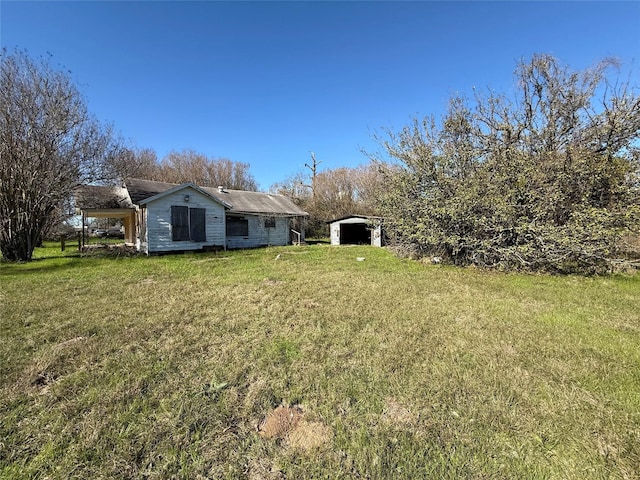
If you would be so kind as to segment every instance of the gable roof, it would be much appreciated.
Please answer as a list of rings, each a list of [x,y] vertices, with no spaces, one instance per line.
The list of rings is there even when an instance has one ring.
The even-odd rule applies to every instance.
[[[138,205],[144,200],[148,199],[179,185],[176,184],[139,179],[125,179],[125,185],[132,202]]]
[[[190,186],[201,191],[229,208],[230,213],[261,214],[275,216],[306,216],[309,214],[300,208],[290,199],[282,195],[256,192],[223,189],[221,192],[218,188],[200,187],[190,183],[180,185],[176,184],[140,179],[127,179],[125,183],[132,202],[138,205],[143,205],[155,197],[165,192],[178,190],[182,187]]]
[[[156,194],[146,198],[140,200],[139,204],[143,205],[159,199],[163,197],[188,188],[192,189],[197,191],[228,208],[231,208],[231,205],[223,201],[216,196],[192,183],[186,183],[184,184],[176,185],[168,189]]]

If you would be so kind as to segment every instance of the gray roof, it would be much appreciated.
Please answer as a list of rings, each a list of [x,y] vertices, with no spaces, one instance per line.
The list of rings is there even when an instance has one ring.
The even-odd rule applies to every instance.
[[[161,182],[139,179],[127,179],[125,182],[126,188],[133,203],[139,205],[141,201],[145,200],[158,194],[177,186],[176,184]]]
[[[350,215],[338,218],[324,222],[328,224],[345,220],[350,219],[361,219],[371,221],[379,221],[383,219],[384,218],[379,216],[365,215],[361,215],[355,214],[357,215]]]
[[[220,192],[218,188],[204,187],[198,187],[222,203],[230,205],[230,213],[238,213],[293,216],[307,216],[308,214],[300,208],[290,199],[282,195],[247,191],[225,189]],[[125,183],[132,202],[139,205],[142,201],[175,187],[179,184],[161,182],[139,179],[127,179]]]
[[[109,209],[134,208],[133,204],[126,188],[109,186],[103,186],[84,185],[77,187],[74,191],[74,196],[76,207],[83,210],[94,209]]]

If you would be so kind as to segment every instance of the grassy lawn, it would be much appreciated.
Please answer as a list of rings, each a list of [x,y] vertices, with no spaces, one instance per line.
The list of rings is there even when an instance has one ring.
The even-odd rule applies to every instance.
[[[0,264],[0,478],[152,478],[293,478],[519,478],[616,479],[639,478],[640,452],[640,275],[591,278],[503,274],[428,265],[397,259],[386,250],[369,247],[334,247],[321,245],[154,257],[87,258],[55,245],[37,251],[39,259],[29,264]],[[296,418],[271,435],[265,428],[278,405],[296,406]]]

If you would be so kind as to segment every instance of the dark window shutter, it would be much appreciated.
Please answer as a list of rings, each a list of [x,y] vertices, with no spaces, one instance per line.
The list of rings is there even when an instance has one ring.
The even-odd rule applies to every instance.
[[[226,232],[227,236],[242,236],[247,237],[249,233],[248,225],[248,221],[246,218],[240,217],[226,216]]]
[[[171,213],[172,239],[174,241],[182,241],[189,240],[189,228],[188,207],[184,206],[171,206]]]
[[[205,209],[203,208],[192,208],[189,210],[190,220],[190,236],[192,241],[197,242],[202,242],[206,241],[206,232]]]

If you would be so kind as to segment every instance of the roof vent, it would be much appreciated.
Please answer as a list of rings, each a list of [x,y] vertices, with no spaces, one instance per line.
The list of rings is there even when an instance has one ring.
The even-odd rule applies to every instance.
[[[218,186],[218,192],[221,193],[225,193],[225,187],[223,186]]]

